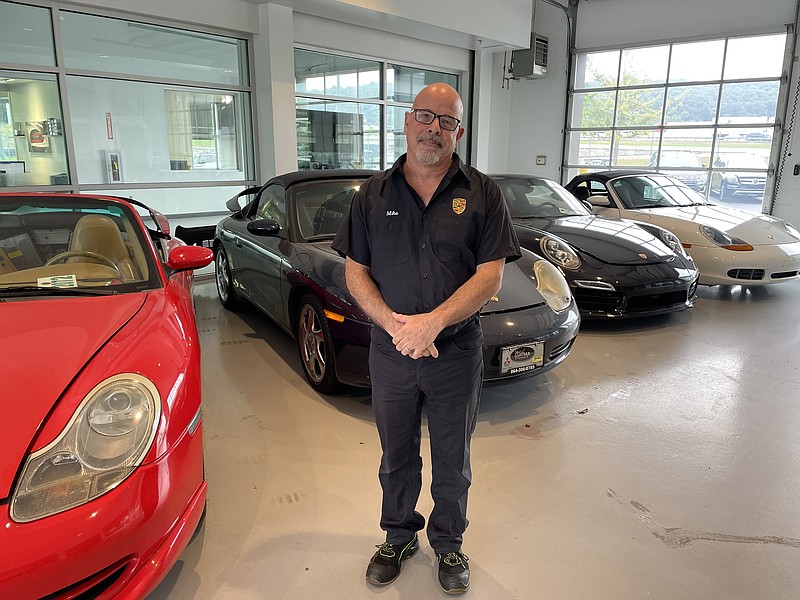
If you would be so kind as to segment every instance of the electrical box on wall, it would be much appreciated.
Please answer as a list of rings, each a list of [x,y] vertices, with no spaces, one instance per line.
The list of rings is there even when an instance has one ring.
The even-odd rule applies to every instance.
[[[547,72],[548,54],[549,38],[535,33],[531,33],[531,44],[529,49],[512,51],[511,73],[514,78],[529,79],[534,79],[544,77]]]

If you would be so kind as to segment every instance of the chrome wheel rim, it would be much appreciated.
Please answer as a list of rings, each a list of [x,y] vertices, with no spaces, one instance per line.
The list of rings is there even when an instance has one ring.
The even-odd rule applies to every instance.
[[[217,256],[215,273],[216,277],[217,290],[222,302],[226,302],[228,298],[230,286],[230,277],[225,254],[221,251]]]
[[[325,340],[321,324],[314,309],[309,305],[303,305],[299,317],[299,344],[304,367],[310,378],[316,383],[321,382],[325,375],[326,369]]]

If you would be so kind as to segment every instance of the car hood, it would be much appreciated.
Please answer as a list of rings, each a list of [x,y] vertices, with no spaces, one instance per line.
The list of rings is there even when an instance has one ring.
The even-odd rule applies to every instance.
[[[608,264],[629,265],[663,263],[674,259],[675,255],[667,246],[650,233],[632,222],[598,216],[586,215],[547,219],[543,218],[514,220],[521,243],[534,252],[539,252],[538,241],[542,235],[536,235],[538,230],[560,237],[578,250]],[[535,234],[528,236],[527,231]]]
[[[538,260],[543,260],[538,257],[534,257],[524,250],[522,251],[527,254],[515,262],[505,264],[501,288],[495,296],[481,308],[480,314],[485,315],[498,312],[506,312],[544,304],[545,300],[536,287],[533,269],[533,264]]]
[[[526,254],[517,261],[505,264],[502,286],[497,295],[482,308],[481,314],[488,314],[513,310],[544,304],[545,300],[536,287],[532,266],[539,257],[522,250]],[[330,247],[330,242],[314,242],[314,247],[340,258],[338,253]]]
[[[680,231],[685,229],[685,222],[689,221],[699,226],[704,225],[712,227],[743,240],[752,245],[771,245],[797,242],[797,239],[771,217],[764,215],[758,215],[737,209],[713,205],[700,205],[685,207],[672,207],[653,209],[644,209],[636,211],[640,218],[671,230],[681,237]]]
[[[146,294],[136,293],[116,296],[69,298],[53,298],[42,300],[13,301],[0,304],[0,319],[3,323],[3,333],[0,337],[0,351],[4,357],[0,371],[0,376],[5,392],[4,412],[0,425],[0,497],[5,497],[39,427],[75,377],[86,364],[109,339],[132,318],[145,302]]]

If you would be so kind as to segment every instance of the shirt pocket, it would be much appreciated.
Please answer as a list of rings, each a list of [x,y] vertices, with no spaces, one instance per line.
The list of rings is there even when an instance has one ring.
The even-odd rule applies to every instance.
[[[393,265],[407,262],[411,259],[412,245],[412,220],[391,219],[377,223],[373,229],[372,242],[372,264],[376,266]]]
[[[468,218],[440,218],[437,223],[436,232],[434,243],[435,253],[438,259],[443,262],[459,262],[463,261],[470,262],[472,258],[475,238],[474,226]]]

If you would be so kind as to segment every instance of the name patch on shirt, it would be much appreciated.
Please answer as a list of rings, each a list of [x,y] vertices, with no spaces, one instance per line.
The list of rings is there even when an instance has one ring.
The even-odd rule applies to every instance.
[[[452,208],[455,214],[460,215],[465,211],[466,207],[466,199],[462,198],[454,198],[452,201]]]
[[[386,216],[398,216],[399,214],[399,212],[394,210],[387,210],[386,212]]]

